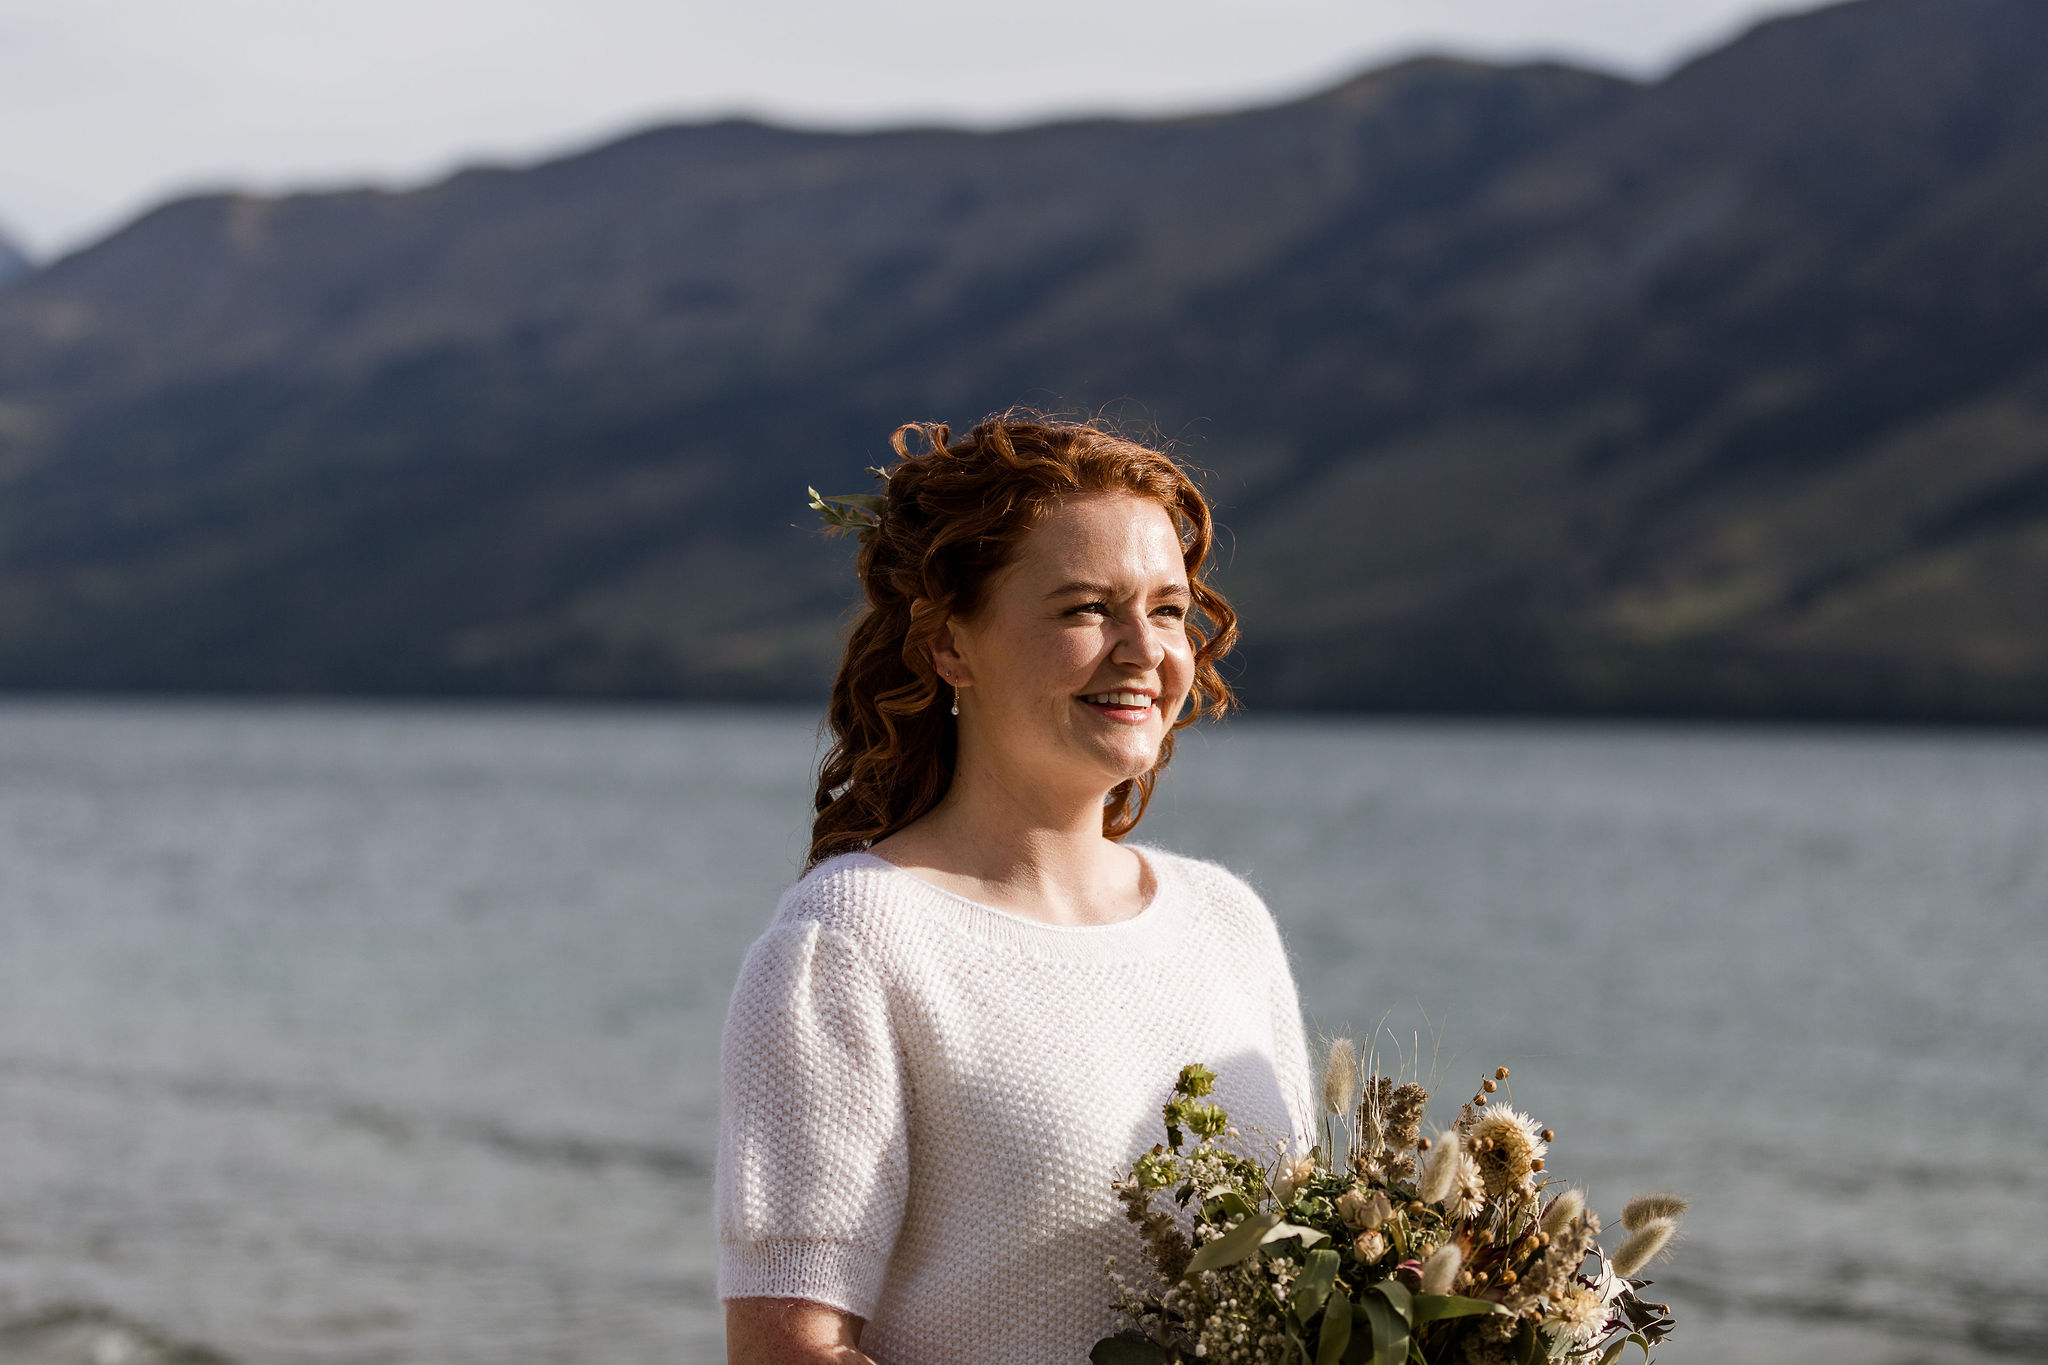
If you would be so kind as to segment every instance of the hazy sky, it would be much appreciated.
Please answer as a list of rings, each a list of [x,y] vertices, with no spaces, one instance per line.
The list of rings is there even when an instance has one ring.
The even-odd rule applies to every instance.
[[[188,189],[415,182],[470,160],[527,160],[660,120],[739,111],[803,123],[864,126],[919,118],[992,125],[1070,112],[1167,110],[1223,106],[1293,94],[1420,48],[1502,57],[1557,55],[1651,75],[1767,13],[1812,6],[1795,0],[1014,0],[430,0],[0,0],[0,229],[40,256],[81,244],[165,196]]]

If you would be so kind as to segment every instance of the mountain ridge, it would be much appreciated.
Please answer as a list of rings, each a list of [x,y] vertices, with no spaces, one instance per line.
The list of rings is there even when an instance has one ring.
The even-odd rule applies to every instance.
[[[1283,105],[1157,120],[1078,119],[1017,129],[812,132],[735,120],[650,130],[527,169],[475,168],[416,190],[179,200],[0,295],[0,686],[549,695],[816,696],[852,594],[845,549],[803,530],[802,487],[855,487],[900,420],[971,420],[1032,395],[1073,410],[1133,412],[1207,469],[1232,550],[1219,575],[1246,615],[1243,688],[1255,705],[2027,721],[2048,718],[2048,497],[2048,266],[2030,246],[2048,226],[2048,104],[2025,76],[2048,56],[2048,13],[2021,0],[1866,0],[1776,19],[1648,84],[1558,65],[1413,59]]]

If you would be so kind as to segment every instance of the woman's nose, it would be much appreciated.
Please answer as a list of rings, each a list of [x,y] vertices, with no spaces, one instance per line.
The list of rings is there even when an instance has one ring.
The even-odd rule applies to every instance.
[[[1115,662],[1148,670],[1155,668],[1165,658],[1166,646],[1145,618],[1123,621],[1112,657]]]

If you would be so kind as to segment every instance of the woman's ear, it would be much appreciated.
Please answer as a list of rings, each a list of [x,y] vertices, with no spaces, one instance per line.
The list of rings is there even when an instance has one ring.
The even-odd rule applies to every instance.
[[[938,629],[931,646],[934,668],[942,680],[956,687],[973,683],[973,671],[962,650],[962,632],[956,629],[954,619],[949,617]]]

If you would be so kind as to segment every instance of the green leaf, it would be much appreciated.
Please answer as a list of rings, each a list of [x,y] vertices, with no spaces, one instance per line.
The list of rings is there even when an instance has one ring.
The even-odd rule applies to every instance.
[[[1482,1300],[1453,1295],[1418,1294],[1413,1296],[1412,1320],[1416,1326],[1441,1319],[1508,1312],[1500,1305]]]
[[[1341,1288],[1333,1288],[1328,1295],[1314,1365],[1338,1365],[1346,1350],[1352,1334],[1353,1310],[1350,1300]]]
[[[1164,1349],[1152,1341],[1128,1332],[1123,1332],[1098,1342],[1090,1352],[1089,1359],[1093,1365],[1167,1365],[1168,1358]]]
[[[1404,1284],[1394,1279],[1386,1279],[1372,1285],[1373,1291],[1382,1296],[1405,1325],[1416,1320],[1414,1313],[1414,1297]]]
[[[1236,1264],[1253,1255],[1276,1227],[1285,1226],[1277,1212],[1265,1212],[1246,1219],[1221,1237],[1207,1243],[1196,1250],[1185,1273],[1190,1276],[1204,1270],[1217,1269]]]
[[[1304,1325],[1320,1311],[1334,1283],[1340,1262],[1339,1254],[1329,1249],[1309,1252],[1303,1270],[1297,1275],[1290,1301],[1290,1313]]]
[[[1374,1365],[1402,1365],[1409,1352],[1409,1325],[1385,1297],[1377,1293],[1369,1293],[1360,1298],[1356,1307],[1368,1317],[1371,1330],[1372,1354],[1367,1359]]]
[[[1326,1240],[1328,1235],[1314,1228],[1284,1222],[1280,1222],[1262,1238],[1262,1243],[1271,1243],[1299,1237],[1305,1249],[1319,1242]]]
[[[1225,1214],[1240,1217],[1249,1216],[1253,1211],[1251,1204],[1237,1191],[1224,1186],[1205,1198],[1204,1205],[1205,1213],[1213,1206],[1218,1212],[1218,1216]]]
[[[1368,1302],[1378,1302],[1369,1295],[1363,1295],[1352,1305],[1353,1323],[1349,1341],[1343,1357],[1343,1365],[1375,1365],[1374,1339]]]

